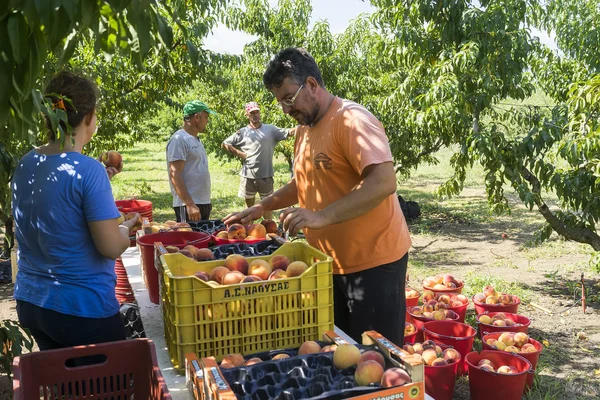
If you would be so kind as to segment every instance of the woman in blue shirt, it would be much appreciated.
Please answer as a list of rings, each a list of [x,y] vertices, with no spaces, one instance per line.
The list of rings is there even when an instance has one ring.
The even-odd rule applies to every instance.
[[[107,171],[97,160],[81,154],[83,147],[90,141],[96,130],[96,112],[97,88],[92,81],[68,72],[61,72],[50,81],[45,92],[55,108],[66,112],[72,132],[62,140],[47,120],[49,142],[32,150],[18,162],[11,184],[13,213],[15,221],[15,232],[19,247],[18,273],[14,291],[19,319],[22,325],[30,330],[40,349],[44,350],[125,339],[125,332],[115,294],[116,277],[114,269],[115,261],[129,246],[129,235],[140,216],[119,224],[116,219],[120,216],[114,201]],[[62,121],[63,131],[67,132],[66,125]]]

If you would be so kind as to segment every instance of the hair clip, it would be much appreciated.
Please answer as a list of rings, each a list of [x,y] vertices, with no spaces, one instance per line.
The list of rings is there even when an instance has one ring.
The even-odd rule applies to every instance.
[[[283,61],[282,64],[284,67],[292,69],[290,68],[292,68],[292,64],[291,60],[285,60],[287,61]]]
[[[52,108],[53,110],[60,109],[64,111],[67,111],[63,100],[62,98],[59,98],[57,101],[52,103]]]

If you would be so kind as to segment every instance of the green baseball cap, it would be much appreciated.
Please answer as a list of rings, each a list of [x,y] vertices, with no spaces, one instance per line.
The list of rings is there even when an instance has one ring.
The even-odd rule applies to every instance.
[[[183,112],[184,117],[204,111],[205,111],[210,114],[216,114],[216,112],[212,110],[204,103],[198,100],[192,100],[184,105]]]

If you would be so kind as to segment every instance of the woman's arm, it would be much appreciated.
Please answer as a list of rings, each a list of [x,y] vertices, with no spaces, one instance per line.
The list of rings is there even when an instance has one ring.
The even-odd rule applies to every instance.
[[[135,217],[118,224],[117,219],[113,219],[88,222],[88,224],[95,247],[102,256],[115,260],[129,247],[130,241],[129,236],[131,231],[138,222],[141,217],[136,212]]]

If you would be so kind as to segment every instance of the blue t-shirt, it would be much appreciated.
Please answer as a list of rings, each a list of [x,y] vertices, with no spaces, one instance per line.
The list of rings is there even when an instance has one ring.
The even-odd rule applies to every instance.
[[[120,309],[115,296],[116,276],[114,269],[115,261],[101,255],[95,248],[87,222],[118,218],[119,213],[115,204],[108,176],[103,165],[96,160],[76,152],[70,152],[53,155],[42,155],[33,150],[23,157],[17,165],[11,184],[13,214],[15,222],[15,232],[19,250],[18,273],[14,291],[15,299],[29,302],[38,306],[66,314],[91,318],[105,318],[115,315]]]

